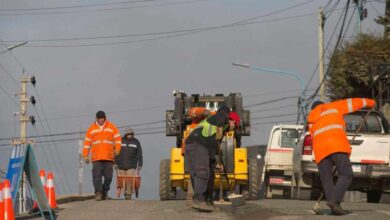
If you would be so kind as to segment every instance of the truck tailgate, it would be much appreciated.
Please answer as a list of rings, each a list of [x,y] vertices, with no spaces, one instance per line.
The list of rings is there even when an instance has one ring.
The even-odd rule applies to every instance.
[[[267,160],[268,166],[292,166],[292,161],[293,149],[291,148],[277,148],[273,149],[271,148],[267,150],[268,157]]]
[[[348,135],[348,138],[350,141],[352,149],[351,157],[350,158],[352,163],[373,164],[389,164],[390,150],[390,135],[359,134],[352,142],[353,135]]]

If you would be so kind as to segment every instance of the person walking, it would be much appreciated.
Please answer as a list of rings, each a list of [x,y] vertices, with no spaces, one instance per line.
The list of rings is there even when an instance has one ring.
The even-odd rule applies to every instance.
[[[312,104],[308,119],[309,131],[313,139],[313,148],[316,164],[317,164],[324,193],[327,200],[327,205],[335,215],[345,215],[350,213],[341,208],[340,204],[345,193],[352,181],[353,172],[349,157],[351,153],[351,147],[346,134],[345,129],[346,125],[343,116],[347,114],[361,109],[367,107],[372,109],[375,105],[375,101],[367,98],[348,98],[350,99],[341,100],[328,103],[324,103],[320,101],[316,101]],[[338,174],[337,182],[334,185],[333,178],[333,166],[335,166]]]
[[[125,133],[122,139],[122,147],[119,155],[115,158],[116,164],[119,170],[119,175],[126,176],[138,176],[141,169],[143,165],[143,161],[142,150],[139,140],[134,137],[134,132],[132,128],[126,128]],[[132,193],[132,187],[129,181],[126,181],[125,186],[124,195],[126,200],[130,200]]]
[[[229,123],[228,116],[231,110],[225,106],[224,107],[219,108],[216,114],[212,115],[201,121],[197,127],[190,133],[185,142],[186,146],[185,151],[185,162],[188,166],[190,172],[194,193],[192,208],[198,211],[209,212],[213,211],[212,201],[214,182],[214,178],[213,171],[215,167],[215,159],[218,143],[223,137],[223,131],[228,127]],[[212,202],[208,203],[207,204],[206,199]]]
[[[91,159],[93,166],[92,171],[93,183],[95,191],[95,200],[99,201],[107,199],[107,194],[110,188],[110,185],[112,181],[113,173],[114,156],[119,154],[121,149],[121,136],[117,127],[112,123],[106,119],[106,114],[102,111],[98,111],[96,114],[96,120],[89,128],[86,133],[83,150],[83,157],[86,163],[90,163],[89,155],[91,151]],[[104,183],[103,180],[103,176],[104,178]]]

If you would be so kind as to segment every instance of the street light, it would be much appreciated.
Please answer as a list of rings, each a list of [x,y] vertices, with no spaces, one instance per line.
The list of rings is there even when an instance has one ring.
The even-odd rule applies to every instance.
[[[7,47],[7,49],[3,51],[0,52],[0,54],[5,53],[9,51],[11,51],[11,50],[24,45],[28,43],[27,41],[23,42],[22,43]]]
[[[232,65],[245,68],[263,72],[275,73],[277,74],[288,75],[293,77],[299,81],[301,89],[301,92],[298,100],[298,104],[300,111],[298,114],[297,120],[297,124],[299,123],[300,115],[301,112],[303,116],[303,121],[305,125],[306,121],[306,107],[304,95],[304,90],[305,85],[304,80],[300,75],[294,72],[281,70],[268,68],[253,66],[249,64],[237,63],[232,63]]]

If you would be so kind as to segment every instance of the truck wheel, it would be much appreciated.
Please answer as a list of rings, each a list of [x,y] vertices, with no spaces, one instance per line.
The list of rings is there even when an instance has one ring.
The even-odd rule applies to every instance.
[[[256,159],[249,159],[248,170],[248,195],[246,199],[251,200],[255,200],[259,199],[260,182],[258,164]]]
[[[174,194],[174,190],[172,190],[170,178],[170,161],[169,159],[165,159],[160,161],[160,170],[159,185],[159,189],[160,199],[163,200],[169,200],[174,199],[175,195]]]
[[[381,198],[381,194],[382,194],[380,190],[368,190],[367,193],[367,202],[370,203],[377,203],[379,202]]]

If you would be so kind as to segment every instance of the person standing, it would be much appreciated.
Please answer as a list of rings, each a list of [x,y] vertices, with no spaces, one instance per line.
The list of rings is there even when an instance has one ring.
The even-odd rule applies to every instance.
[[[116,164],[119,170],[119,175],[130,176],[138,176],[141,169],[143,165],[143,161],[142,150],[139,140],[134,137],[134,132],[132,128],[125,128],[125,134],[122,139],[122,147],[119,155],[115,158]],[[126,181],[125,186],[125,190],[124,194],[126,200],[130,200],[132,193],[132,187],[128,181]]]
[[[218,143],[223,137],[223,132],[229,125],[229,121],[228,116],[231,110],[225,106],[224,107],[219,108],[216,114],[212,115],[201,121],[197,127],[191,132],[185,142],[186,146],[185,151],[185,162],[188,166],[194,191],[194,196],[193,203],[191,207],[196,210],[199,211],[209,212],[214,210],[212,203],[207,203],[206,199],[212,201],[214,182],[213,170],[215,167],[215,159]]]
[[[350,213],[341,208],[340,204],[345,193],[352,181],[353,172],[349,157],[351,153],[351,147],[345,131],[346,126],[343,116],[350,113],[366,107],[371,108],[375,107],[375,101],[367,98],[348,98],[350,99],[341,100],[328,103],[324,103],[320,101],[315,101],[312,105],[308,118],[309,131],[313,139],[313,147],[316,165],[317,164],[325,196],[327,200],[327,206],[331,209],[333,214],[338,215],[345,215]],[[334,185],[333,178],[333,166],[335,166],[338,174],[337,182]]]
[[[107,194],[110,188],[110,185],[112,181],[113,173],[114,156],[119,154],[121,149],[121,136],[117,127],[112,123],[106,119],[106,114],[102,111],[98,111],[96,114],[96,120],[89,128],[86,133],[83,150],[83,157],[86,163],[90,163],[89,155],[91,151],[91,159],[93,166],[92,171],[93,183],[95,191],[95,200],[99,201],[107,199]],[[104,183],[103,180],[103,176],[104,178]]]

